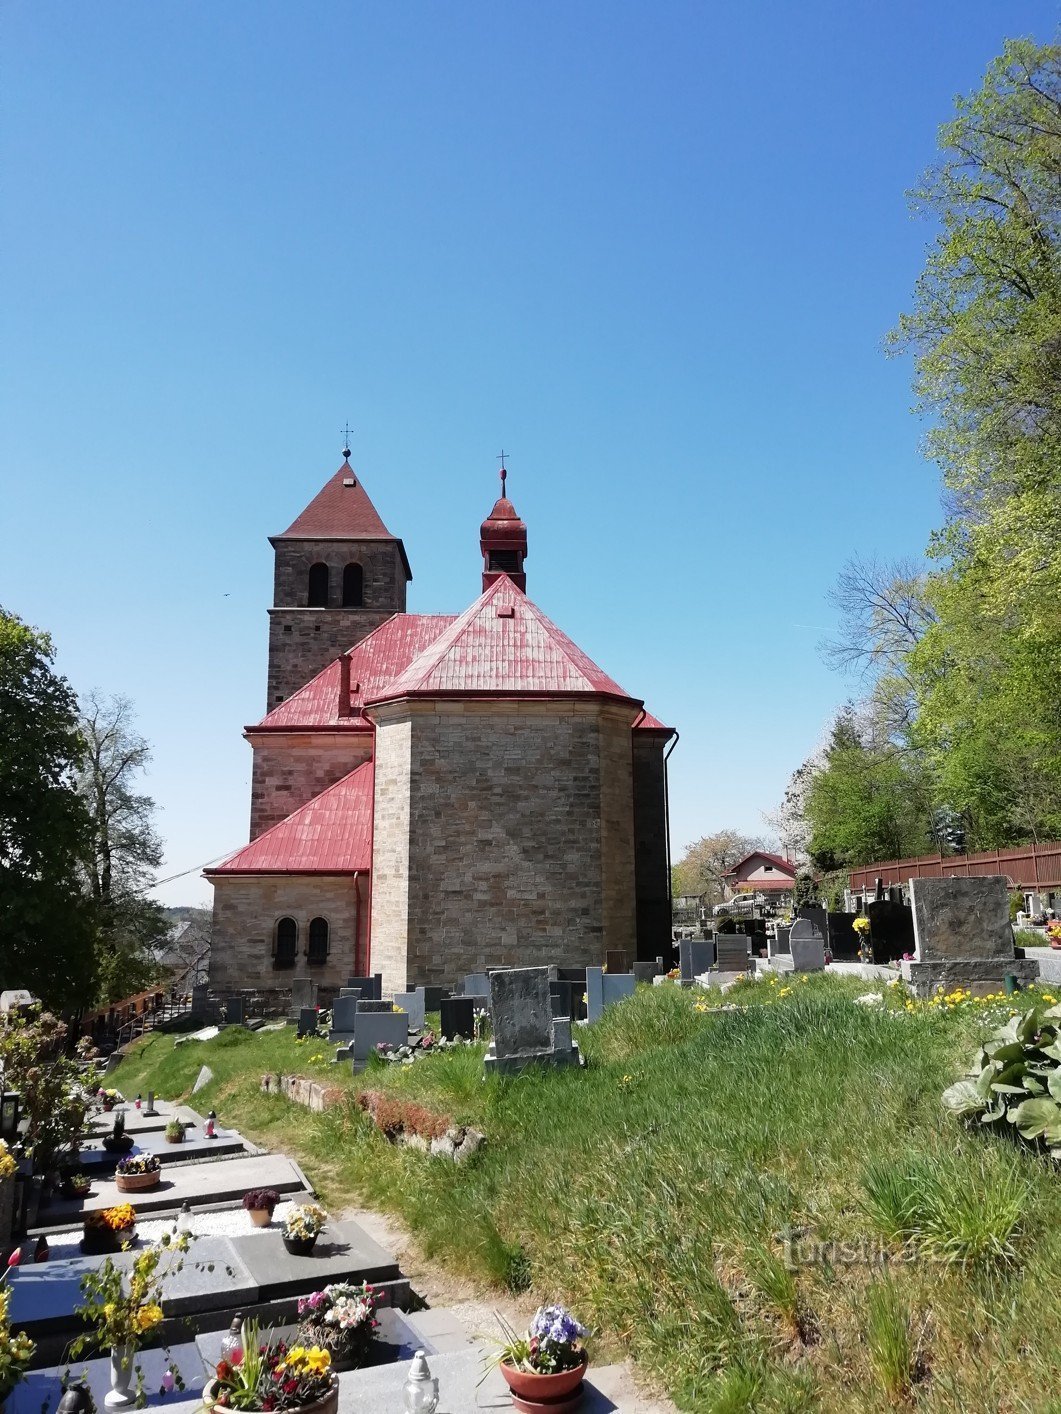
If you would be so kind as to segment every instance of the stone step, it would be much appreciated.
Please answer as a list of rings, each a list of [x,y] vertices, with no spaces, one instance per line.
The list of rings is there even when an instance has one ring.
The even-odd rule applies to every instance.
[[[186,1200],[194,1207],[228,1204],[241,1200],[244,1193],[253,1188],[272,1188],[282,1194],[312,1193],[312,1188],[297,1165],[286,1156],[258,1154],[212,1162],[191,1163],[167,1167],[157,1188],[134,1194],[122,1194],[111,1179],[95,1182],[89,1196],[81,1199],[56,1199],[38,1215],[38,1222],[30,1233],[54,1231],[79,1224],[86,1214],[127,1202],[131,1203],[138,1213],[159,1215],[178,1212]]]

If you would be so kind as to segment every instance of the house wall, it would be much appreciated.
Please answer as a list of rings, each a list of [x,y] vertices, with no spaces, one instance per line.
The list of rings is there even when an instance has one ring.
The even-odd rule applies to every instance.
[[[294,977],[312,977],[324,989],[338,989],[350,975],[360,975],[367,952],[369,905],[367,879],[347,875],[217,876],[212,879],[214,894],[210,986],[217,994],[236,994],[249,988],[265,993],[289,991]],[[275,969],[272,960],[275,923],[283,916],[294,917],[300,928],[295,967]],[[305,958],[310,920],[320,915],[328,919],[330,949],[326,964],[310,966]],[[356,943],[359,916],[358,889],[360,893],[360,948]]]
[[[755,883],[762,881],[775,885],[782,882],[788,885],[793,885],[795,877],[795,867],[787,871],[776,865],[771,869],[763,862],[750,861],[737,870],[735,876],[737,882],[746,883]]]
[[[391,704],[371,710],[377,723],[371,967],[384,973],[384,988],[451,983],[466,972],[511,965],[596,965],[609,947],[634,951],[636,936],[631,728],[634,709],[591,699],[564,702],[444,701]]]
[[[330,732],[255,733],[252,729],[245,734],[253,749],[250,836],[252,840],[369,759],[372,753],[372,733],[346,729]]]
[[[406,611],[407,580],[397,541],[318,540],[275,540],[274,607],[270,608],[267,711],[288,698],[338,656],[354,646],[395,613]],[[341,608],[342,574],[345,564],[357,562],[362,566],[364,603],[361,608]],[[309,567],[318,561],[330,566],[328,608],[308,608]]]

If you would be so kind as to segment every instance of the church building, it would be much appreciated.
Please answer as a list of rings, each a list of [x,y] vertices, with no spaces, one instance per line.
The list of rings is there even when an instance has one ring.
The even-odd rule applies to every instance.
[[[289,992],[292,977],[314,977],[327,997],[351,976],[382,972],[385,992],[423,984],[450,985],[466,973],[502,966],[601,965],[609,948],[648,960],[663,952],[670,938],[666,758],[676,736],[589,658],[526,595],[527,528],[508,498],[504,466],[500,496],[480,528],[482,594],[459,615],[406,612],[410,565],[403,543],[386,529],[345,450],[343,465],[284,533],[269,539],[275,555],[274,602],[270,610],[267,715],[244,731],[253,753],[249,843],[205,874],[214,887],[211,985],[217,992]]]

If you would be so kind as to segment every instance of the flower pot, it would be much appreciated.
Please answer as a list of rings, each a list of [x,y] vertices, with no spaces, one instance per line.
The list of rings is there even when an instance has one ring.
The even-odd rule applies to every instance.
[[[109,1112],[113,1111],[116,1102],[111,1099],[106,1099],[102,1101],[102,1107],[105,1112]]]
[[[272,1217],[272,1210],[267,1208],[261,1209],[249,1209],[247,1210],[253,1224],[257,1227],[267,1227],[271,1223]]]
[[[134,1144],[133,1137],[126,1135],[117,1138],[110,1136],[105,1137],[102,1142],[104,1150],[110,1153],[125,1153],[130,1151]]]
[[[299,1407],[299,1414],[337,1414],[339,1385],[338,1379],[333,1375],[331,1379],[329,1391],[323,1398]],[[217,1396],[217,1380],[211,1380],[206,1384],[203,1394],[203,1405],[206,1410],[212,1410]]]
[[[165,1136],[166,1142],[171,1143],[180,1143],[184,1142],[185,1135],[183,1134],[176,1136],[166,1133]]]
[[[111,1388],[103,1401],[108,1408],[126,1408],[134,1404],[136,1397],[134,1387],[135,1372],[134,1367],[135,1347],[129,1345],[113,1347],[110,1354],[110,1374]]]
[[[301,1238],[291,1237],[285,1234],[282,1239],[286,1249],[291,1255],[300,1256],[308,1256],[312,1253],[317,1240],[318,1234],[307,1238]]]
[[[145,1173],[125,1175],[121,1174],[115,1174],[115,1182],[119,1192],[138,1192],[155,1188],[159,1184],[161,1175],[159,1170]]]
[[[583,1395],[582,1382],[588,1366],[588,1359],[583,1351],[581,1364],[570,1370],[550,1375],[524,1372],[502,1362],[499,1368],[512,1393],[514,1408],[523,1411],[553,1410],[555,1414],[563,1414],[578,1407]]]

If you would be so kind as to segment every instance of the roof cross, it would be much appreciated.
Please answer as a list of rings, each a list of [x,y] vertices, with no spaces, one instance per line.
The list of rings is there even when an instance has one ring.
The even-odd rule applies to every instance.
[[[505,465],[506,452],[502,449],[497,458],[500,463],[500,475],[502,487],[502,493],[505,494],[505,487],[507,476],[507,471]]]
[[[343,453],[344,457],[348,458],[350,454],[350,438],[352,430],[348,424],[343,431]]]

